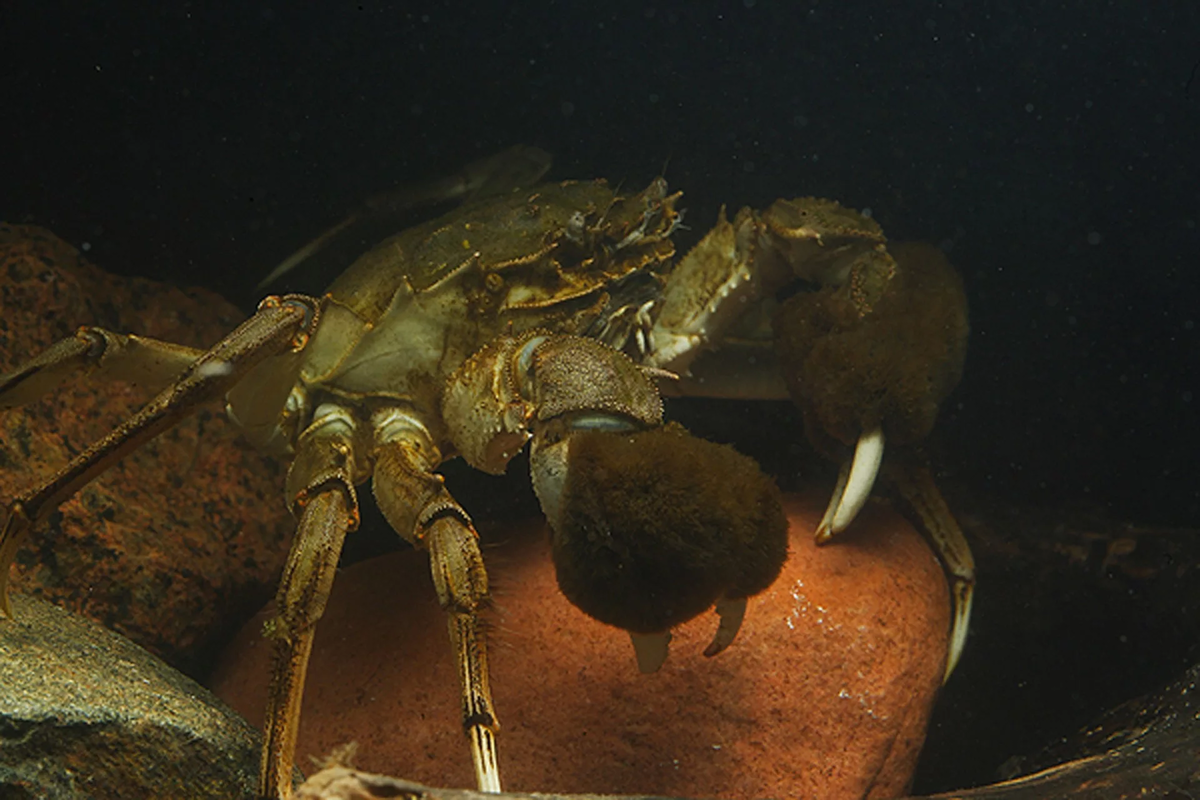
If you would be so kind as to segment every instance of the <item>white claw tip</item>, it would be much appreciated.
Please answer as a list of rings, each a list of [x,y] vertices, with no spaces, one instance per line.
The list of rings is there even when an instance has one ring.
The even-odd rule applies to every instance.
[[[630,633],[630,637],[634,647],[640,672],[645,673],[652,673],[657,671],[665,661],[669,653],[669,644],[672,634],[668,631],[659,633],[645,634]]]
[[[881,464],[884,450],[884,435],[881,428],[877,427],[863,433],[857,442],[852,463],[848,471],[843,468],[832,498],[816,534],[818,544],[826,542],[834,535],[842,532],[852,523],[869,498]]]

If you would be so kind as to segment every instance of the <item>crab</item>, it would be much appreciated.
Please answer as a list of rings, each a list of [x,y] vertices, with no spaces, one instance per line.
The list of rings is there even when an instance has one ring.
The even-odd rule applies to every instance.
[[[436,468],[457,455],[479,470],[498,474],[528,445],[533,486],[550,525],[558,582],[566,597],[594,618],[629,631],[640,670],[655,671],[666,659],[672,628],[715,607],[716,631],[704,654],[713,657],[734,642],[749,597],[771,585],[786,556],[786,524],[777,489],[750,458],[696,437],[663,418],[662,394],[793,399],[802,409],[809,440],[842,464],[838,486],[816,536],[826,541],[850,525],[881,469],[885,436],[899,447],[882,472],[915,509],[950,575],[956,611],[946,675],[962,651],[974,581],[970,552],[915,449],[961,370],[966,333],[965,301],[956,275],[940,256],[919,248],[890,253],[878,224],[831,201],[802,198],[721,218],[699,244],[677,263],[672,236],[680,226],[679,196],[659,177],[638,193],[625,195],[601,181],[552,183],[482,198],[382,242],[355,261],[321,296],[269,295],[250,318],[207,351],[86,327],[0,378],[0,409],[35,400],[76,370],[104,379],[133,379],[161,390],[144,408],[59,471],[0,508],[0,610],[8,617],[7,574],[17,549],[63,501],[114,462],[210,400],[224,398],[229,415],[252,443],[291,459],[285,491],[298,527],[277,593],[277,614],[265,627],[276,655],[266,717],[259,789],[262,796],[290,798],[300,702],[314,630],[326,604],[344,538],[359,524],[357,488],[369,480],[382,514],[400,536],[426,552],[458,665],[463,720],[480,790],[501,789],[481,611],[489,600],[487,573],[470,515],[452,498]]]

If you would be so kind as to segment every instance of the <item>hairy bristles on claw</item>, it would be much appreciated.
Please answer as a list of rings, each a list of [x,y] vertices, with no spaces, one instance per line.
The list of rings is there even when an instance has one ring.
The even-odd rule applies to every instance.
[[[710,609],[719,597],[744,598],[764,590],[777,577],[787,553],[787,524],[777,488],[753,460],[729,448],[694,437],[675,424],[626,434],[603,431],[578,432],[571,438],[559,513],[553,527],[552,548],[560,590],[580,609],[599,620],[638,634],[659,634]]]

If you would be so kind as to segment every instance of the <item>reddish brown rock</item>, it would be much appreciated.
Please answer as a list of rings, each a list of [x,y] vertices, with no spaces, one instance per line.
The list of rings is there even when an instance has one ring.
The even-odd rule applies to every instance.
[[[272,584],[286,556],[292,525],[282,499],[283,467],[242,444],[220,408],[213,405],[130,456],[67,502],[18,554],[12,578],[13,588],[70,608],[117,631],[188,672],[210,655],[216,636],[233,613],[260,605],[273,592]],[[192,346],[209,346],[243,318],[236,308],[208,291],[179,289],[145,279],[123,279],[100,271],[54,235],[32,226],[0,225],[0,374],[84,324],[143,334]],[[129,384],[95,383],[82,378],[65,382],[53,396],[26,407],[0,412],[0,502],[43,479],[150,399],[147,392]]]
[[[939,564],[917,533],[885,506],[870,506],[839,543],[818,550],[811,539],[823,497],[787,501],[792,527],[790,558],[774,586],[751,601],[744,628],[732,648],[710,660],[700,655],[716,627],[716,615],[705,615],[677,630],[670,657],[659,674],[639,675],[627,635],[585,617],[557,592],[546,535],[538,525],[506,532],[485,550],[496,592],[491,645],[493,689],[500,719],[501,772],[507,789],[524,791],[646,793],[678,796],[859,798],[901,796],[909,783],[943,667],[949,618],[948,592]],[[310,760],[351,739],[360,744],[357,766],[438,786],[469,786],[474,779],[459,722],[457,690],[447,635],[422,555],[406,552],[361,563],[340,573],[316,639],[300,731],[298,764],[311,770]],[[213,689],[226,701],[259,724],[269,666],[269,644],[261,638],[261,618],[242,631],[218,670]]]

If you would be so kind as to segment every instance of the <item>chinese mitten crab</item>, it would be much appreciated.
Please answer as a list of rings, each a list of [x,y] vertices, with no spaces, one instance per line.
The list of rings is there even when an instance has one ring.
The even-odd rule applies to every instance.
[[[499,473],[528,442],[534,487],[551,527],[555,565],[562,591],[587,614],[630,631],[641,670],[654,670],[665,660],[671,628],[715,606],[720,621],[705,655],[715,655],[734,641],[748,598],[773,582],[786,555],[786,523],[774,485],[750,459],[664,422],[657,380],[674,392],[763,397],[785,396],[788,385],[804,412],[810,438],[838,459],[857,448],[819,535],[844,529],[871,490],[886,435],[899,442],[919,440],[960,370],[967,324],[960,286],[944,261],[937,297],[907,276],[906,260],[892,261],[874,224],[825,201],[782,201],[761,215],[747,210],[725,219],[676,266],[671,236],[679,225],[678,199],[659,178],[640,193],[622,197],[601,181],[549,184],[476,202],[388,239],[359,258],[322,296],[268,296],[252,317],[207,351],[86,327],[0,378],[0,409],[31,401],[80,368],[107,379],[133,379],[162,389],[140,412],[0,511],[0,596],[7,616],[7,574],[16,550],[62,501],[128,452],[175,424],[202,403],[224,396],[230,416],[257,445],[291,456],[286,499],[299,524],[266,633],[274,640],[275,667],[268,701],[260,792],[288,798],[304,676],[314,632],[329,593],[344,536],[358,524],[357,487],[369,480],[380,508],[397,533],[427,553],[458,665],[463,717],[480,789],[500,789],[485,642],[478,614],[489,598],[487,574],[471,519],[433,470],[458,454],[479,470]],[[972,579],[969,553],[930,480],[895,479],[917,507],[956,583],[956,631],[965,629]],[[905,367],[888,363],[889,336],[912,353]],[[922,327],[932,296],[940,321]],[[832,388],[809,386],[816,379],[836,379]],[[949,666],[962,645],[956,632]]]

